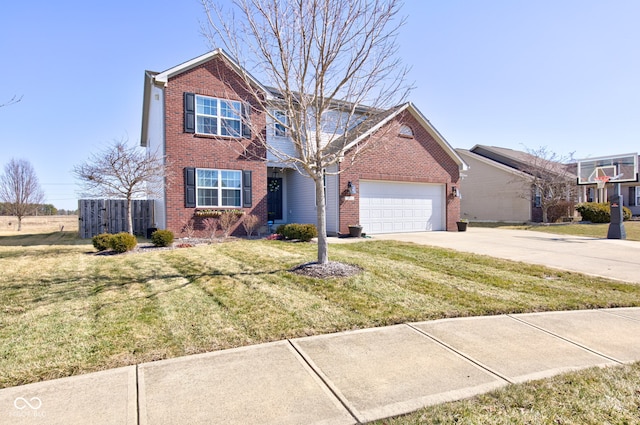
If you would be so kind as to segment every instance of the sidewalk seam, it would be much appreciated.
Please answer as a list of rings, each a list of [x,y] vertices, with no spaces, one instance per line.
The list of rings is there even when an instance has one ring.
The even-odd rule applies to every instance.
[[[300,348],[292,341],[292,340],[288,339],[286,340],[289,344],[295,351],[310,369],[325,386],[348,412],[356,422],[358,424],[362,424],[362,423],[355,412],[353,408],[349,405],[348,401],[344,400],[342,396],[337,393],[333,386],[328,380],[317,368],[304,354]]]
[[[135,366],[135,378],[136,387],[135,385],[136,391],[136,424],[139,425],[141,424],[140,411],[140,398],[139,377],[139,366],[137,363]]]
[[[624,362],[613,357],[609,356],[589,347],[555,333],[537,325],[528,322],[515,316],[516,315],[506,314],[506,316],[512,319],[536,329],[554,337],[569,343],[580,348],[598,356],[607,359],[616,363],[620,365],[624,365]],[[593,311],[599,311],[598,309]]]
[[[483,370],[510,384],[516,383],[507,377],[493,370],[489,367],[469,356],[451,346],[438,338],[431,335],[425,331],[414,326],[410,323],[405,323],[409,328],[430,339],[442,346],[448,350],[465,359]]]
[[[620,318],[628,319],[636,322],[640,322],[640,320],[639,319],[621,314],[615,311],[610,310],[606,309],[607,310],[603,309],[601,310],[597,310]]]

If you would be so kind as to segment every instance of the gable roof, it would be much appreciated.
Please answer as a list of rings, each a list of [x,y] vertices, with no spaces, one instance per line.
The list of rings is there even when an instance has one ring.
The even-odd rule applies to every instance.
[[[192,59],[155,75],[154,80],[156,84],[165,86],[168,84],[168,80],[173,77],[203,64],[217,57],[223,58],[238,74],[246,76],[250,83],[268,95],[271,94],[270,90],[254,77],[245,69],[240,65],[238,61],[234,59],[221,48],[219,48]]]
[[[456,150],[461,156],[469,158],[480,162],[494,168],[519,177],[532,177],[531,175],[512,167],[508,166],[496,161],[466,149],[457,148]]]
[[[482,145],[476,145],[468,151],[514,169],[528,174],[532,174],[532,168],[536,162],[539,162],[539,158],[529,153],[501,147]],[[572,174],[570,164],[563,164],[559,162],[554,162],[549,168],[543,171],[550,172],[554,172],[558,175],[563,175]]]
[[[141,146],[146,147],[147,143],[149,116],[149,110],[151,99],[151,90],[153,86],[166,87],[170,78],[185,72],[201,65],[217,57],[219,57],[226,61],[239,75],[246,76],[250,83],[255,87],[265,93],[267,97],[271,97],[275,94],[270,89],[266,87],[242,67],[221,48],[216,49],[161,72],[149,71],[145,71],[143,102],[142,131],[141,132]]]
[[[350,149],[366,138],[368,137],[405,111],[409,112],[443,149],[456,163],[461,171],[467,170],[468,166],[455,150],[420,111],[409,101],[373,115],[368,119],[354,128],[349,134],[346,140],[342,137],[337,139],[332,143],[337,151],[341,146],[345,146],[345,151]]]

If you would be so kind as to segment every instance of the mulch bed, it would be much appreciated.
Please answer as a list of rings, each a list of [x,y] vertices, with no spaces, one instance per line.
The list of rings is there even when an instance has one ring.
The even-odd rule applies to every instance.
[[[326,264],[320,264],[316,262],[309,262],[297,266],[289,270],[291,272],[309,277],[320,278],[349,277],[359,273],[363,270],[359,266],[337,262],[329,262]]]

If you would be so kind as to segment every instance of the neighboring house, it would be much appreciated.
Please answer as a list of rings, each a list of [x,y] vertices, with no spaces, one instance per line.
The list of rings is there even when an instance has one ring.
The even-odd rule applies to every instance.
[[[542,213],[539,202],[536,196],[528,196],[526,181],[534,182],[532,175],[535,171],[531,164],[536,164],[536,158],[531,154],[506,148],[482,145],[477,145],[469,150],[456,149],[460,155],[469,166],[468,170],[461,183],[461,217],[474,221],[496,221],[520,223],[525,222],[542,222]],[[550,168],[552,173],[557,166],[557,174],[568,174],[566,165],[558,163]]]
[[[600,189],[594,184],[578,186],[578,202],[597,202],[601,203],[609,201],[610,196],[614,195],[616,188],[613,183],[607,183],[604,188]],[[634,216],[640,215],[640,183],[637,181],[626,181],[620,183],[620,193],[623,197],[623,205],[629,208]],[[603,159],[610,160],[610,158],[620,158],[619,154],[612,156],[606,156],[598,158],[589,158],[580,161],[594,161]],[[620,155],[629,161],[627,166],[630,166],[634,154]],[[638,180],[637,174],[634,176],[632,175],[630,179]],[[639,156],[636,161],[640,162]],[[633,174],[630,169],[629,174]],[[574,169],[577,167],[573,164]],[[622,172],[619,168],[618,172]]]
[[[250,89],[267,98],[278,94],[253,78],[249,87],[239,75],[240,66],[223,51],[218,49],[160,73],[147,71],[145,75],[141,145],[164,156],[170,171],[162,198],[156,200],[155,223],[158,228],[173,230],[178,236],[186,223],[193,219],[196,229],[204,229],[196,211],[235,209],[259,216],[266,223],[316,223],[316,207],[314,183],[267,152],[261,144],[256,129],[267,138],[268,143],[282,151],[292,151],[293,147],[283,126],[270,121],[260,108]],[[348,233],[348,225],[361,224],[365,233],[403,232],[456,229],[460,205],[456,194],[461,172],[467,165],[411,102],[386,110],[355,128],[353,140],[347,140],[353,148],[335,168],[326,171],[326,196],[327,230],[329,234]],[[353,165],[351,159],[360,143],[370,137],[383,137],[375,148],[360,154]],[[398,129],[393,132],[379,129]]]

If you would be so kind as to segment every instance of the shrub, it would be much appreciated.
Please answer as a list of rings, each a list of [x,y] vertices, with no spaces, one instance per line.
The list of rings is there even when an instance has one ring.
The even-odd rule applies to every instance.
[[[187,219],[182,222],[181,234],[182,233],[186,233],[188,239],[189,238],[193,238],[195,233],[195,223],[193,219]]]
[[[574,203],[569,201],[560,201],[555,205],[550,207],[547,212],[547,218],[549,223],[554,223],[560,221],[564,217],[572,216],[571,212],[575,207]]]
[[[154,246],[161,247],[165,247],[169,246],[173,243],[174,239],[174,233],[168,230],[155,230],[151,236],[151,240]]]
[[[610,205],[607,203],[591,203],[582,203],[577,205],[576,210],[581,214],[583,221],[589,221],[593,223],[610,223]],[[631,218],[632,214],[629,208],[623,206],[623,220],[628,220]]]
[[[126,232],[123,232],[112,235],[111,240],[110,246],[115,252],[122,253],[132,250],[137,244],[137,240],[135,236],[130,234]]]
[[[220,219],[215,217],[208,217],[203,220],[203,224],[205,228],[209,235],[209,238],[213,240],[215,237],[218,228],[219,222]]]
[[[228,237],[233,227],[238,221],[242,215],[237,212],[237,210],[231,210],[222,213],[219,218],[218,221],[220,227],[223,232],[223,235],[225,239]]]
[[[97,235],[92,238],[92,243],[95,248],[99,251],[104,251],[110,248],[111,246],[111,239],[113,235],[108,233],[103,233]]]
[[[251,238],[251,237],[253,233],[260,224],[260,219],[257,215],[251,214],[249,215],[245,215],[243,219],[242,224],[248,237]]]
[[[304,242],[308,242],[313,238],[318,236],[318,234],[316,226],[312,224],[303,224],[293,223],[278,226],[275,233],[282,235],[286,239],[296,239]]]

